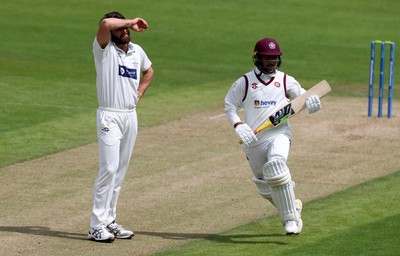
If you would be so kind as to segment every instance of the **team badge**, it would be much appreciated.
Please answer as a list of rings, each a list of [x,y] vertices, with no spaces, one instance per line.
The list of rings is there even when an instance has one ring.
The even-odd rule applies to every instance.
[[[274,83],[275,87],[279,88],[280,87],[280,83],[278,82],[276,82]]]
[[[276,47],[275,43],[274,42],[270,42],[268,46],[269,46],[270,49],[275,49]]]
[[[252,85],[252,89],[257,89],[257,83],[253,83]]]

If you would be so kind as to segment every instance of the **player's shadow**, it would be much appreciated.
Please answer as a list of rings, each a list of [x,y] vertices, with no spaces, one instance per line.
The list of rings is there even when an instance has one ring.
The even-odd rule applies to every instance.
[[[165,232],[135,231],[135,235],[140,236],[154,236],[172,240],[189,240],[202,239],[212,241],[218,243],[229,243],[252,244],[262,243],[269,244],[274,244],[285,245],[285,242],[270,240],[274,237],[282,237],[282,234],[238,234],[232,235],[200,233],[177,233]],[[48,227],[38,226],[0,226],[0,232],[18,233],[42,236],[56,237],[65,239],[82,240],[87,240],[87,234],[79,233],[75,233],[52,230]]]
[[[227,243],[250,244],[271,244],[286,245],[287,243],[280,241],[273,240],[270,238],[278,237],[282,237],[282,234],[233,234],[235,235],[229,234],[217,234],[195,233],[181,233],[159,232],[139,231],[135,231],[135,234],[139,235],[154,236],[161,237],[166,239],[177,240],[189,240],[200,239],[207,240],[218,243]]]
[[[71,239],[80,240],[87,240],[87,234],[77,233],[73,233],[60,231],[52,230],[48,227],[38,226],[0,226],[0,232],[5,232],[18,233],[43,236],[55,237]]]

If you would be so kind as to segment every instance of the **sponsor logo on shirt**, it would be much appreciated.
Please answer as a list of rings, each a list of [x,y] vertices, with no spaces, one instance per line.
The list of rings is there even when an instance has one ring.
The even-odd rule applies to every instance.
[[[275,106],[277,102],[278,101],[267,101],[259,100],[255,100],[254,102],[254,106],[257,108],[265,108],[271,106]]]
[[[120,76],[130,78],[137,79],[137,69],[132,69],[128,68],[125,66],[119,65],[119,74]]]

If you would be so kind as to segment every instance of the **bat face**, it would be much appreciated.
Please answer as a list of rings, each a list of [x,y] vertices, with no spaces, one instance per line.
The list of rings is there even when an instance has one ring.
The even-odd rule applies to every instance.
[[[273,126],[276,126],[287,119],[287,118],[293,114],[294,114],[294,112],[291,106],[291,103],[288,104],[275,113],[269,117],[269,119]]]

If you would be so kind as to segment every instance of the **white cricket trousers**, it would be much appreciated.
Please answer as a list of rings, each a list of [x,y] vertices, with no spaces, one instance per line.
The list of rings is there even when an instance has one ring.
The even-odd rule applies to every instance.
[[[263,174],[263,168],[266,163],[273,160],[277,159],[281,159],[286,163],[289,154],[290,146],[290,139],[288,135],[284,134],[279,134],[269,138],[254,147],[243,147],[243,150],[247,158],[250,167],[255,177],[259,179],[264,179]]]
[[[135,109],[124,112],[114,111],[110,111],[99,108],[97,111],[97,128],[99,155],[99,172],[94,184],[93,193],[93,207],[90,219],[90,227],[98,227],[102,225],[106,226],[116,219],[116,209],[118,199],[121,189],[129,164],[137,136],[138,131],[137,114]]]

